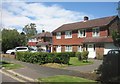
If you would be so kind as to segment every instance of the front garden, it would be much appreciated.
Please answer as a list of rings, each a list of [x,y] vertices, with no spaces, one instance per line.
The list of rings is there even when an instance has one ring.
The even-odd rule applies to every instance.
[[[51,67],[56,68],[63,68],[69,66],[80,66],[84,65],[93,64],[93,62],[88,60],[88,52],[84,51],[86,52],[80,53],[81,52],[74,53],[76,52],[70,52],[54,53],[38,52],[33,53],[31,52],[17,52],[16,55],[16,59],[21,61],[30,63],[39,64],[43,66]]]

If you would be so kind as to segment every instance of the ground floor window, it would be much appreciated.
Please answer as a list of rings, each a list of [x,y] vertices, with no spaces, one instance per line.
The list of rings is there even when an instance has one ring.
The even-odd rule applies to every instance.
[[[66,46],[65,47],[65,52],[72,52],[72,46],[68,46],[70,45]]]

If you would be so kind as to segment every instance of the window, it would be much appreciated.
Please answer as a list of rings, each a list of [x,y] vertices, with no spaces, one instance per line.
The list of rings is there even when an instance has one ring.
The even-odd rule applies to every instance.
[[[57,32],[56,35],[56,39],[61,39],[61,32]]]
[[[72,38],[72,31],[66,31],[65,34],[65,38]]]
[[[65,51],[68,52],[72,52],[72,46],[65,46]]]
[[[78,52],[82,52],[82,46],[78,46]]]
[[[99,37],[99,28],[93,28],[93,37]]]
[[[80,30],[78,30],[78,37],[86,37],[86,30],[84,29]]]

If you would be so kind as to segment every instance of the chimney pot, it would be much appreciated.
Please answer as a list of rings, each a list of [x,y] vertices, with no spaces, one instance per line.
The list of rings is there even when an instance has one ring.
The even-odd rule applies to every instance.
[[[86,16],[84,16],[84,21],[86,21],[90,19]]]
[[[44,30],[42,30],[42,33],[46,31]]]

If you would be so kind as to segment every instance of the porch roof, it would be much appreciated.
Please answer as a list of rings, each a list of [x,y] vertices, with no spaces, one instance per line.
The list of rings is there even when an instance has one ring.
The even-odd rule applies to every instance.
[[[44,46],[48,45],[51,45],[53,43],[47,42],[39,42],[39,44],[38,42],[36,46],[46,45]]]

